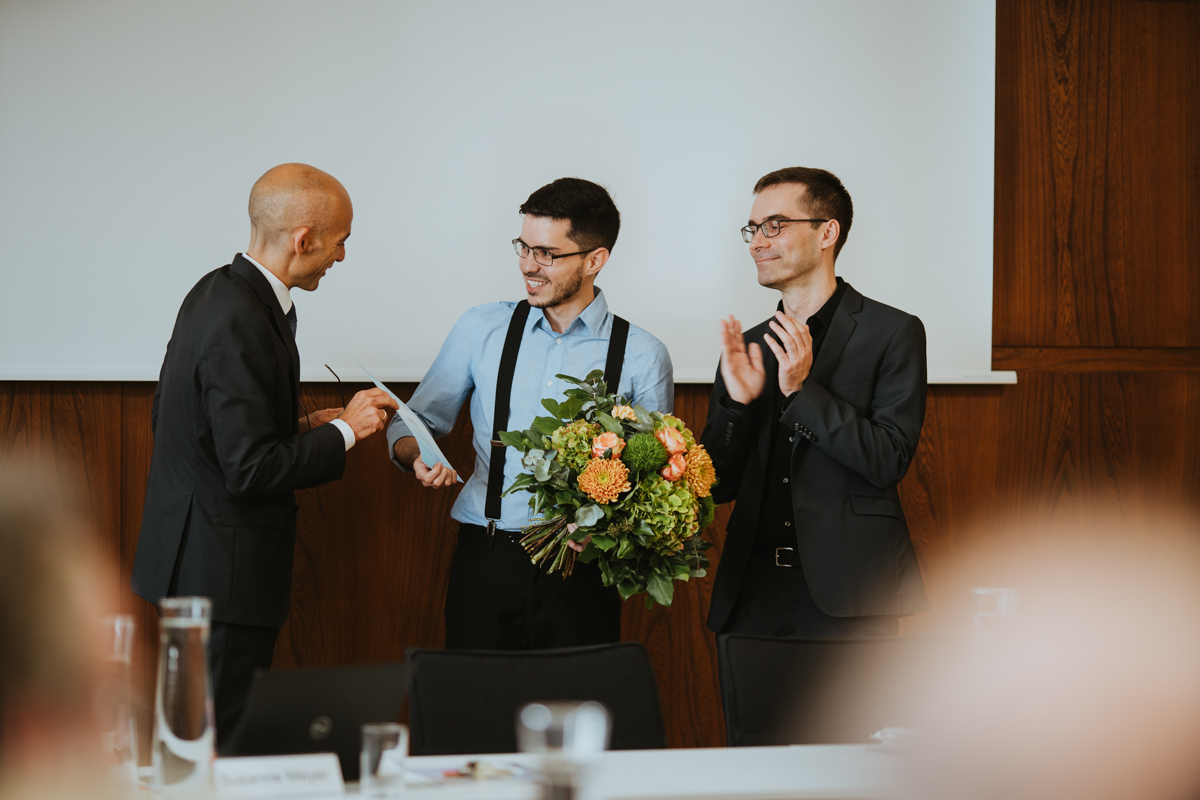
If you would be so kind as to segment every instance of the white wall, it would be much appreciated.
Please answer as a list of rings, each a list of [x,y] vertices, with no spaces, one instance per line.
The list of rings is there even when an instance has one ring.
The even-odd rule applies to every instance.
[[[622,234],[600,281],[613,309],[667,343],[680,381],[710,381],[717,362],[717,320],[730,312],[752,325],[770,314],[779,295],[760,287],[738,229],[747,221],[754,181],[769,170],[791,165],[822,166],[840,175],[855,200],[855,222],[837,270],[865,294],[919,315],[928,329],[931,379],[989,381],[992,290],[995,0],[848,0],[829,2],[406,2],[173,2],[0,0],[0,240],[4,277],[0,301],[0,379],[155,379],[180,301],[197,280],[247,246],[246,198],[254,180],[275,163],[304,160],[341,178],[356,204],[347,260],[330,271],[315,294],[296,292],[304,379],[327,380],[326,361],[346,379],[361,379],[354,357],[384,380],[414,380],[424,373],[458,314],[475,304],[524,296],[510,240],[519,234],[518,206],[535,188],[566,174],[607,185],[622,212]]]

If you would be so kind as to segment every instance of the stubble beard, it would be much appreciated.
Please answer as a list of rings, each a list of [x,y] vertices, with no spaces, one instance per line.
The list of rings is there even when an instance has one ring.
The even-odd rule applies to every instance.
[[[561,282],[556,284],[552,282],[548,284],[555,290],[548,298],[535,298],[530,300],[531,307],[542,308],[553,308],[574,297],[581,287],[583,279],[584,267],[581,263],[578,270],[568,275],[564,276]]]

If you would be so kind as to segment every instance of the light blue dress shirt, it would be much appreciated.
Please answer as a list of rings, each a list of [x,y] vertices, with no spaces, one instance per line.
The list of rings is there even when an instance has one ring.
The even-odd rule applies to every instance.
[[[471,393],[470,409],[476,458],[474,471],[456,500],[451,516],[464,524],[487,525],[484,514],[498,368],[509,323],[516,303],[506,301],[472,307],[458,320],[408,405],[426,424],[436,439],[449,434],[466,397]],[[554,376],[564,374],[581,379],[594,369],[604,370],[613,322],[605,298],[597,286],[594,300],[561,335],[553,330],[540,308],[531,308],[525,326],[514,374],[507,430],[529,429],[534,417],[548,415],[540,401],[546,397],[561,401],[570,384]],[[649,410],[670,413],[673,408],[673,369],[666,346],[644,330],[631,323],[618,395]],[[519,492],[503,500],[499,528],[515,532],[530,523],[529,493]],[[412,434],[397,414],[388,429],[388,449],[394,463],[403,468],[393,454],[396,440]],[[520,452],[508,447],[504,473],[504,489],[511,485],[521,471]]]

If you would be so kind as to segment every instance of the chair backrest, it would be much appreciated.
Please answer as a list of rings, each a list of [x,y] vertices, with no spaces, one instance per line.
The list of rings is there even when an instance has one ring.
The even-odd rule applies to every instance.
[[[411,668],[410,701],[411,752],[416,755],[499,753],[516,752],[516,714],[524,704],[537,701],[596,700],[607,707],[612,721],[611,749],[647,749],[667,746],[655,677],[643,645],[631,642],[566,649],[534,651],[454,651],[410,648],[405,655]]]
[[[729,746],[860,743],[869,741],[869,735],[884,727],[913,727],[912,693],[904,691],[932,640],[923,636],[861,639],[798,639],[727,634],[717,637],[721,687]]]

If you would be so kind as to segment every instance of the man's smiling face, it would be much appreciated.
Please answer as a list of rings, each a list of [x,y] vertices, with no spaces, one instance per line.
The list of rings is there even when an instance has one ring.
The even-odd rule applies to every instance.
[[[571,224],[569,220],[534,216],[528,214],[523,217],[521,240],[531,249],[530,256],[519,260],[519,266],[524,278],[528,301],[533,308],[548,308],[556,306],[572,298],[581,290],[587,254],[570,256],[555,260],[552,266],[545,266],[536,262],[533,257],[532,249],[543,249],[552,254],[575,253],[582,248],[567,236]]]
[[[781,289],[794,280],[811,272],[821,265],[821,226],[805,222],[785,222],[778,236],[769,238],[759,229],[750,244],[750,252],[756,264],[759,284],[770,288]],[[804,219],[812,217],[801,200],[806,188],[798,184],[780,184],[766,188],[755,197],[749,220],[750,224],[759,225],[769,219]]]

